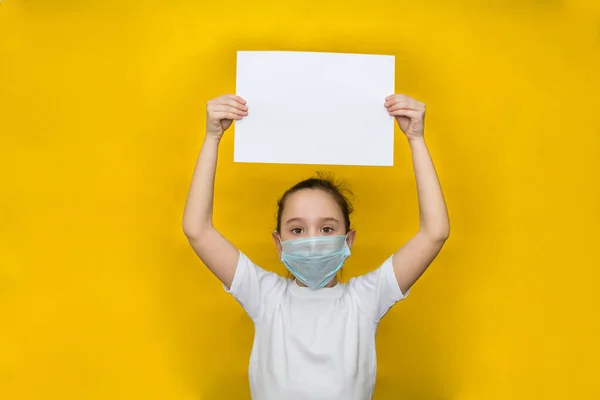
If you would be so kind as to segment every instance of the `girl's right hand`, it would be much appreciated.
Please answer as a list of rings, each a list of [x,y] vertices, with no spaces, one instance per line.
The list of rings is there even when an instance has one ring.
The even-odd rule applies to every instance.
[[[216,139],[220,139],[225,131],[229,128],[234,120],[239,120],[248,115],[248,108],[244,99],[236,95],[229,94],[218,97],[207,102],[206,135]]]

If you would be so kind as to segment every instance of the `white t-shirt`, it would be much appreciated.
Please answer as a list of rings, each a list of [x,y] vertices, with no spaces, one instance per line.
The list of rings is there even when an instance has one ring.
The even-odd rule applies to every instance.
[[[375,383],[377,359],[376,361],[375,336],[379,321],[394,304],[405,297],[401,292],[394,274],[391,256],[377,270],[351,280],[346,284],[339,283],[334,287],[315,290],[299,286],[295,281],[264,270],[252,262],[241,252],[237,268],[229,293],[234,296],[253,320],[255,328],[255,335],[249,366],[249,377],[252,400],[364,400],[371,399]]]

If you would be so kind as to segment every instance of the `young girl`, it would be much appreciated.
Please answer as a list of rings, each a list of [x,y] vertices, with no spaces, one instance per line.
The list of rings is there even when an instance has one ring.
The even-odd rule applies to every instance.
[[[286,279],[259,267],[218,232],[212,222],[214,183],[220,138],[233,122],[247,116],[249,111],[245,100],[236,95],[225,95],[208,102],[206,136],[198,158],[184,212],[183,229],[191,245],[201,260],[239,302],[255,323],[255,335],[249,368],[251,395],[254,400],[363,400],[371,398],[375,384],[376,366],[375,335],[380,320],[395,303],[406,297],[410,288],[435,258],[449,235],[449,221],[441,188],[424,139],[425,104],[403,95],[390,95],[382,104],[395,119],[410,144],[416,180],[420,212],[420,228],[415,236],[373,271],[343,284],[337,281],[336,274],[350,253],[356,234],[350,224],[351,206],[333,183],[325,179],[310,179],[299,183],[286,191],[279,203],[276,231],[272,235],[281,260],[295,278]]]

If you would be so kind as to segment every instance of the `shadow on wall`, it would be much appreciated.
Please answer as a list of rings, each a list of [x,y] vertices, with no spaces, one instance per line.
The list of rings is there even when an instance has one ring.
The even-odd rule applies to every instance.
[[[228,373],[224,371],[224,374],[219,376],[212,381],[208,383],[208,387],[204,384],[204,390],[198,399],[205,400],[236,399],[250,399],[249,385],[240,385],[236,382],[248,381],[247,372],[241,374],[237,371],[235,373]]]

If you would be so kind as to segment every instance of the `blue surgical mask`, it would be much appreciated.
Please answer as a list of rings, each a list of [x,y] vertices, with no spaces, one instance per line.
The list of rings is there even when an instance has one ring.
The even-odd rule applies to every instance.
[[[346,241],[346,236],[317,236],[283,241],[282,245],[281,260],[289,271],[301,282],[313,290],[324,287],[330,281],[341,268],[346,260],[350,255],[350,250]]]

